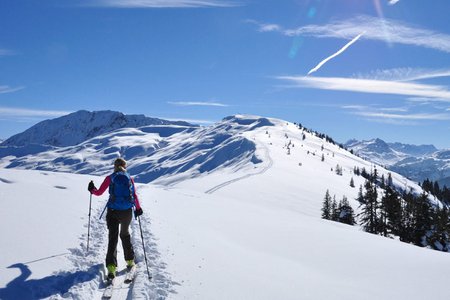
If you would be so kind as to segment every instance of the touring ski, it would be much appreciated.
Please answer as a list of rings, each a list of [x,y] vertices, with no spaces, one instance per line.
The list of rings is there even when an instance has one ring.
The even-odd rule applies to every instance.
[[[112,279],[108,279],[106,283],[106,287],[103,293],[102,298],[103,299],[109,299],[112,297],[114,289],[115,283],[116,285],[117,277],[116,277]]]
[[[124,283],[128,284],[132,282],[134,280],[136,272],[136,265],[135,265],[128,269],[127,267],[127,271],[125,276]]]

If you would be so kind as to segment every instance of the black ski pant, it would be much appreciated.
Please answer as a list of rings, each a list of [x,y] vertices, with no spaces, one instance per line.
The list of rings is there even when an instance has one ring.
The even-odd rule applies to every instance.
[[[120,236],[124,252],[124,256],[125,260],[130,260],[134,259],[134,253],[133,248],[131,242],[131,236],[129,231],[129,227],[132,220],[132,209],[126,210],[115,210],[108,208],[106,217],[107,225],[109,232],[109,238],[108,249],[106,259],[106,265],[115,264],[113,265],[117,266],[117,248],[119,233],[119,224],[120,226]]]

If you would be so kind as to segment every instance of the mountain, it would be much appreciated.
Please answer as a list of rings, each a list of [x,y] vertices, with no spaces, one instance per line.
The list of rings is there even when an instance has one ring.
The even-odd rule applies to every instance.
[[[9,148],[4,149],[4,157],[2,165],[8,168],[20,168],[88,174],[104,175],[111,171],[111,161],[119,156],[125,158],[128,162],[128,171],[136,177],[136,181],[146,183],[168,177],[172,180],[183,180],[186,176],[190,177],[208,173],[216,169],[225,168],[233,168],[237,170],[262,162],[256,155],[256,146],[254,142],[245,137],[245,133],[260,127],[273,125],[268,119],[256,117],[247,117],[234,116],[225,119],[221,122],[209,127],[199,127],[179,125],[152,125],[135,128],[123,128],[94,137],[74,146],[46,148],[43,146],[31,154],[14,157],[12,153],[8,153]]]
[[[426,156],[434,153],[439,150],[435,146],[431,145],[418,145],[404,144],[396,142],[397,143],[388,143],[389,147],[390,147],[394,150],[412,156]]]
[[[173,123],[140,116],[127,116],[114,112],[96,112],[92,113],[81,111],[60,118],[39,123],[28,130],[5,141],[0,148],[0,165],[6,168],[27,169],[85,174],[105,175],[110,173],[112,161],[119,156],[125,158],[128,163],[128,170],[137,182],[146,183],[152,182],[165,185],[180,184],[187,180],[207,176],[214,178],[213,174],[226,172],[233,174],[233,178],[252,176],[264,171],[274,163],[269,154],[272,143],[283,144],[282,150],[292,158],[297,151],[294,147],[300,145],[302,152],[306,151],[307,157],[301,156],[295,163],[290,160],[292,165],[303,165],[302,159],[308,161],[322,155],[324,160],[328,162],[319,166],[331,164],[330,169],[335,168],[337,164],[344,165],[350,174],[355,166],[371,170],[372,165],[320,137],[320,135],[283,120],[246,115],[238,115],[227,117],[213,125],[204,127],[195,126],[185,123]],[[365,149],[376,155],[379,151],[385,156],[396,156],[400,154],[378,139],[367,143]],[[21,144],[25,137],[41,144],[30,144],[26,146],[3,146],[11,143]],[[77,120],[87,120],[94,117],[94,124],[77,125]],[[62,128],[68,138],[64,138],[58,129],[60,124],[71,124]],[[63,142],[73,144],[75,140],[85,139],[76,145],[56,146]],[[149,122],[153,124],[136,127],[123,127],[111,129],[118,126],[133,125],[138,126]],[[400,179],[399,187],[404,185],[404,180]],[[99,127],[99,124],[106,124],[107,128]],[[76,128],[82,128],[80,132],[76,134]],[[48,141],[53,141],[52,145],[47,145]],[[278,137],[272,142],[273,135]],[[337,157],[345,158],[342,162]],[[74,132],[75,136],[69,137]]]
[[[101,299],[103,285],[101,279],[108,232],[104,219],[98,220],[108,196],[90,197],[86,189],[91,179],[98,187],[111,170],[114,157],[126,156],[130,170],[138,180],[137,191],[145,214],[132,224],[132,239],[138,264],[138,277],[130,287],[123,286],[115,291],[119,299],[304,299],[308,300],[343,299],[423,299],[432,295],[434,299],[449,299],[450,291],[445,288],[447,256],[439,252],[366,233],[358,227],[321,219],[322,201],[327,190],[339,200],[346,196],[351,206],[359,213],[358,188],[366,179],[353,173],[354,168],[371,170],[373,165],[312,132],[286,121],[255,116],[235,115],[207,127],[171,125],[152,125],[135,128],[121,128],[89,139],[73,146],[57,147],[32,155],[17,157],[10,155],[1,159],[0,180],[2,211],[2,219],[7,226],[0,226],[0,235],[9,242],[2,244],[0,276],[0,299]],[[393,185],[421,194],[422,190],[417,184],[392,171]],[[146,279],[145,251],[154,280]],[[378,175],[387,178],[389,171],[377,166]],[[89,228],[92,247],[86,250]],[[123,256],[119,253],[119,269],[124,266]],[[92,202],[92,213],[89,218],[88,210]],[[355,187],[348,185],[353,178]],[[435,205],[440,203],[430,198]]]
[[[58,147],[71,146],[76,145],[90,138],[122,128],[134,128],[151,125],[168,125],[195,126],[184,122],[174,122],[153,118],[149,118],[142,115],[124,115],[123,113],[111,111],[96,111],[92,112],[81,110],[70,114],[57,118],[40,122],[22,133],[14,135],[1,143],[0,146],[17,146],[15,147],[27,146],[31,144],[37,145]]]
[[[398,161],[402,160],[403,158],[407,157],[407,154],[398,151],[394,149],[388,144],[379,138],[365,141],[350,140],[344,144],[345,147],[352,150],[361,157],[369,160],[375,163],[382,165],[391,165]]]
[[[370,161],[387,167],[391,170],[399,173],[413,180],[421,182],[427,178],[434,181],[438,181],[442,185],[450,182],[450,150],[439,150],[432,145],[414,145],[398,143],[387,143],[378,138],[366,141],[350,140],[344,146],[359,156]]]

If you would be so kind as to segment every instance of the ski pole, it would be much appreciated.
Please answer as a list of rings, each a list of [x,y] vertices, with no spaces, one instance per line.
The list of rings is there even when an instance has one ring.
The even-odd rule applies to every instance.
[[[87,248],[87,252],[89,251],[89,247],[90,231],[90,223],[91,211],[92,195],[90,192],[90,201],[89,206],[88,223],[88,233]]]
[[[100,219],[102,219],[102,217],[104,213],[106,210],[108,204],[107,202],[99,218]]]
[[[150,273],[147,259],[146,250],[145,248],[143,234],[141,224],[140,218],[138,215],[137,219],[138,218],[139,225],[141,237],[142,243],[144,254],[145,262],[147,270],[147,272],[149,280],[153,279]]]

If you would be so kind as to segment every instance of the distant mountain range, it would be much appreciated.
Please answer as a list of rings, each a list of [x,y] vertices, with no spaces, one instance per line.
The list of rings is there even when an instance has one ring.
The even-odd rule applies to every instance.
[[[414,145],[398,143],[388,143],[378,138],[365,141],[349,140],[344,146],[359,156],[375,163],[385,166],[391,170],[399,173],[413,180],[421,182],[427,178],[434,181],[438,181],[442,185],[450,186],[450,149],[443,150],[439,150],[432,145]]]

